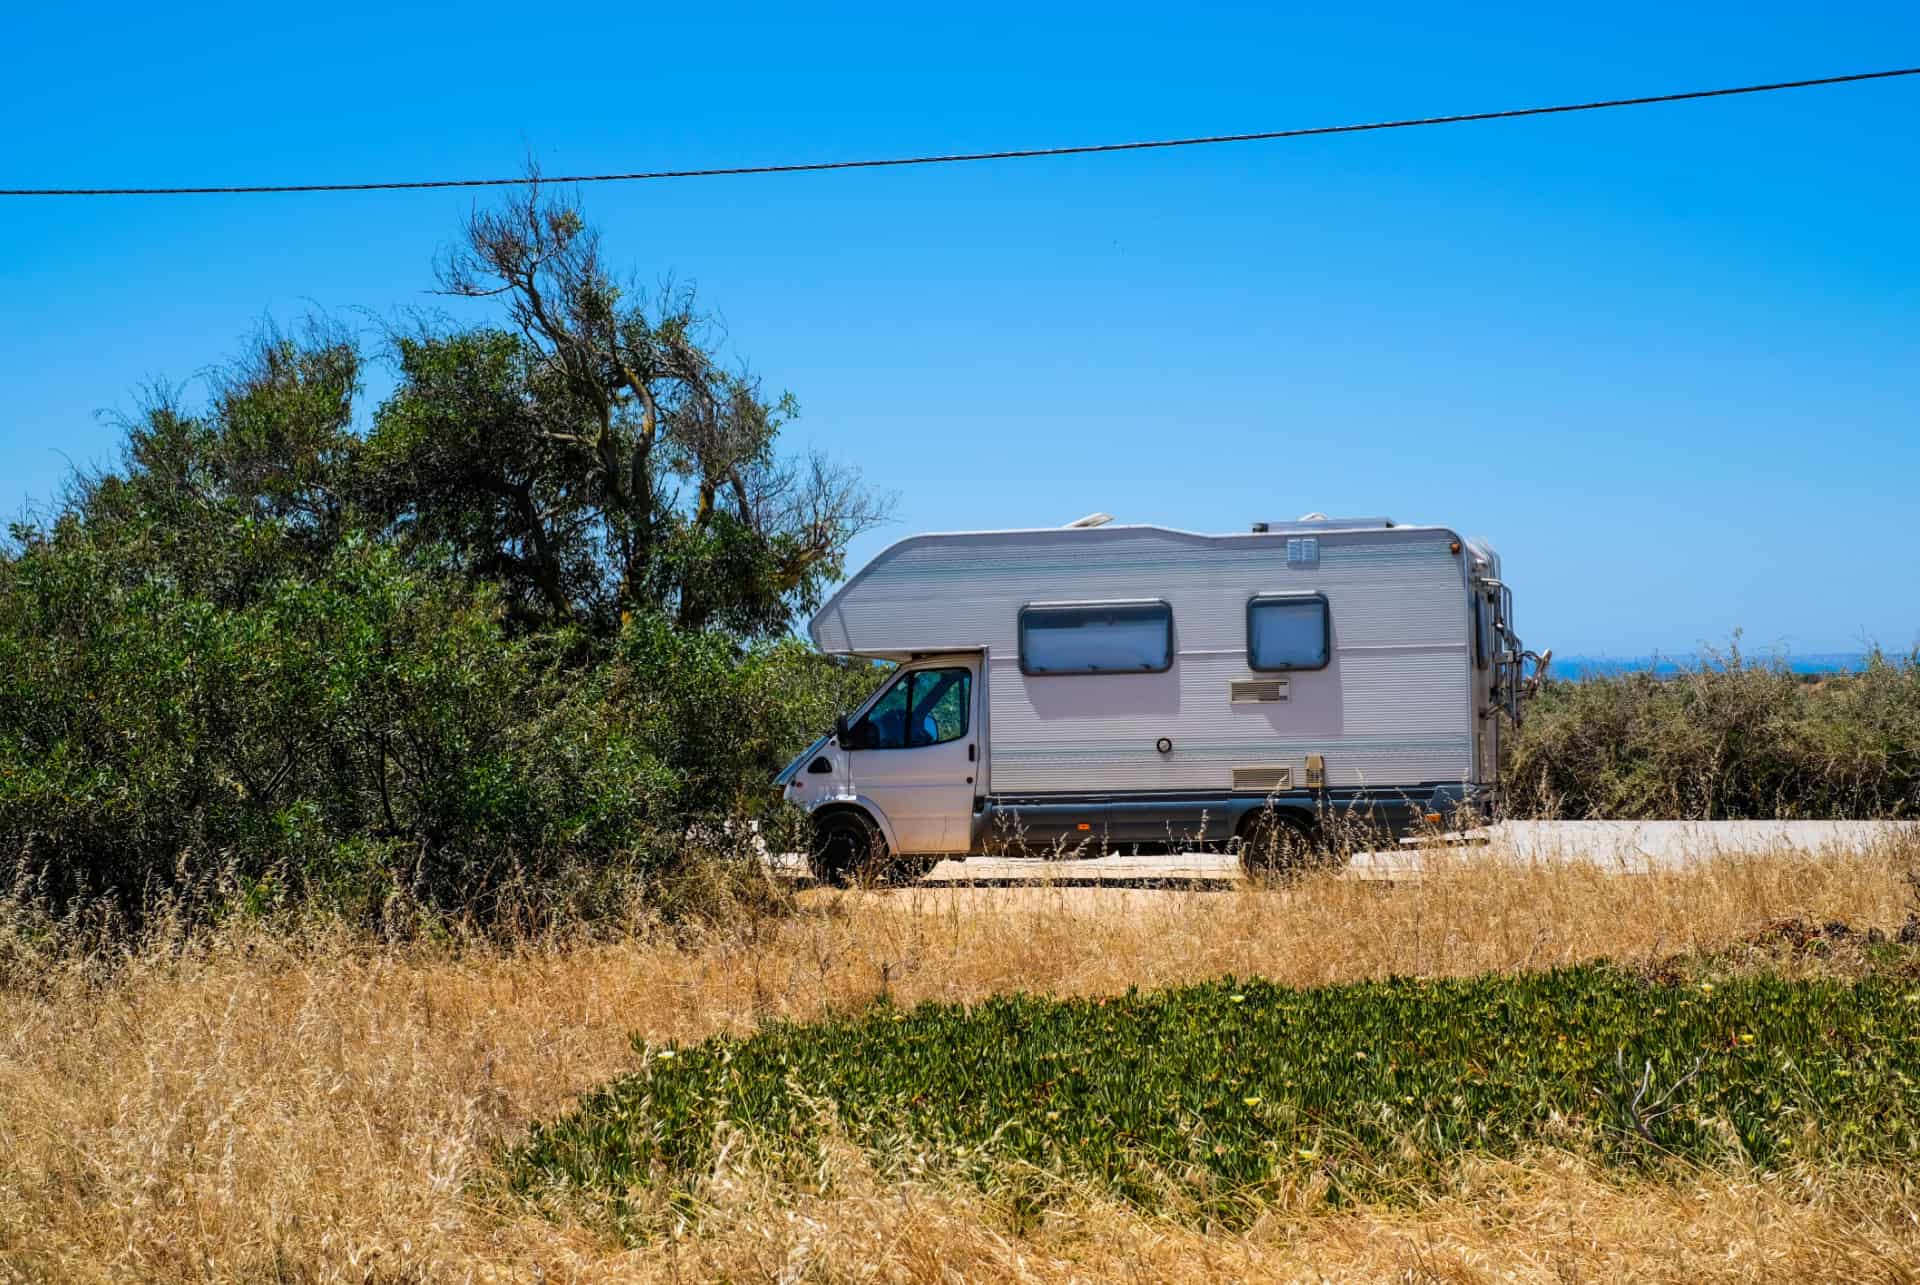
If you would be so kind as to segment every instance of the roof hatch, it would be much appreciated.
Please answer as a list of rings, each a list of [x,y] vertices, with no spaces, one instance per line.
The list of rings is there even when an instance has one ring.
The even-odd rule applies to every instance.
[[[1271,522],[1254,522],[1251,526],[1252,533],[1267,533],[1279,531],[1315,531],[1381,529],[1393,528],[1395,524],[1391,518],[1382,517],[1331,518],[1322,513],[1313,512],[1293,521]]]

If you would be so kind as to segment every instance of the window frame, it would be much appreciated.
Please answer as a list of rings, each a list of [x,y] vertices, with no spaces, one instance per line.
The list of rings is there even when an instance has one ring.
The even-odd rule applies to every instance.
[[[1076,602],[1037,602],[1024,604],[1017,614],[1016,649],[1022,675],[1043,677],[1132,675],[1165,673],[1172,669],[1175,655],[1173,610],[1170,601],[1158,598]],[[1157,666],[1120,668],[1076,668],[1072,669],[1034,668],[1029,664],[1025,643],[1029,615],[1036,614],[1158,608],[1164,615],[1165,639],[1165,662]]]
[[[968,665],[940,664],[902,670],[870,699],[849,727],[850,734],[860,727],[872,727],[871,715],[898,685],[906,685],[901,744],[844,746],[850,752],[884,752],[932,748],[964,740],[971,734],[972,726],[971,718],[975,671]],[[962,726],[954,736],[917,744],[912,743],[911,728],[915,704],[914,678],[923,674],[939,674],[956,671],[964,675],[965,698],[962,704]]]
[[[1248,599],[1245,611],[1245,657],[1249,668],[1255,672],[1313,672],[1326,669],[1330,665],[1332,656],[1331,635],[1331,607],[1327,597],[1322,591],[1306,592],[1274,592],[1255,594]],[[1317,664],[1262,665],[1257,662],[1254,633],[1255,611],[1263,605],[1316,603],[1320,606],[1322,628],[1321,643],[1321,661]]]

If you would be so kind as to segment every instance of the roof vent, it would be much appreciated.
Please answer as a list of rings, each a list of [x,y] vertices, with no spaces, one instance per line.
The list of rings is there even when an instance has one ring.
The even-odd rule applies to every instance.
[[[1388,517],[1329,517],[1316,511],[1290,521],[1252,523],[1252,533],[1303,532],[1316,532],[1351,530],[1372,530],[1393,528],[1396,524]]]
[[[1066,529],[1079,529],[1099,527],[1114,521],[1113,515],[1103,512],[1094,512],[1066,524]]]

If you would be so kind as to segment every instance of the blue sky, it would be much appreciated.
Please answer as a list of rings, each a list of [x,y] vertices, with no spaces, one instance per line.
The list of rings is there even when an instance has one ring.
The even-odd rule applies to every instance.
[[[582,194],[616,261],[695,283],[757,372],[802,402],[795,436],[852,460],[899,499],[896,525],[860,542],[855,561],[914,531],[1060,523],[1090,511],[1208,531],[1318,510],[1452,524],[1501,548],[1528,643],[1586,655],[1691,650],[1743,628],[1748,645],[1807,653],[1920,642],[1920,570],[1910,517],[1920,442],[1919,78],[1868,85],[1527,121],[1203,149],[906,170],[591,187]],[[1920,64],[1920,10],[1911,5],[1670,6],[1280,9],[1145,5],[960,10],[464,6],[135,6],[12,6],[0,24],[0,186],[322,181],[514,173],[531,153],[551,172],[759,163],[1279,128],[1635,94]],[[0,515],[53,495],[69,466],[111,461],[118,434],[96,412],[129,407],[142,383],[194,384],[262,319],[433,305],[431,261],[481,194],[415,194],[0,202]]]

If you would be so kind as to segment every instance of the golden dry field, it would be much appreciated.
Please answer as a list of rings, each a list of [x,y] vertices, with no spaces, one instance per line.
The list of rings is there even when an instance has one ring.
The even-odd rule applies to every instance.
[[[1765,947],[1767,927],[1789,918],[1895,931],[1914,906],[1915,850],[1893,847],[1866,857],[1722,856],[1676,872],[1619,876],[1591,866],[1430,854],[1422,878],[1386,885],[1323,876],[1291,889],[1213,891],[998,888],[802,893],[794,911],[697,931],[639,924],[615,941],[389,946],[326,929],[255,926],[153,941],[110,962],[35,957],[28,941],[4,942],[6,988],[0,991],[0,1279],[26,1281],[1217,1280],[1647,1280],[1914,1279],[1920,1271],[1920,1199],[1912,1174],[1808,1168],[1765,1174],[1712,1168],[1638,1179],[1557,1153],[1463,1164],[1452,1190],[1410,1208],[1330,1208],[1310,1189],[1231,1234],[1151,1217],[1088,1192],[1068,1193],[1035,1225],[975,1189],[882,1177],[856,1147],[829,1148],[819,1179],[802,1190],[757,1174],[749,1152],[723,1155],[696,1219],[638,1246],[510,1202],[491,1181],[497,1148],[635,1063],[630,1037],[679,1042],[893,1000],[969,1000],[1012,989],[1089,996],[1239,973],[1293,985],[1540,968],[1603,957],[1637,964],[1712,949],[1786,969],[1845,969],[1846,958],[1798,959]]]

